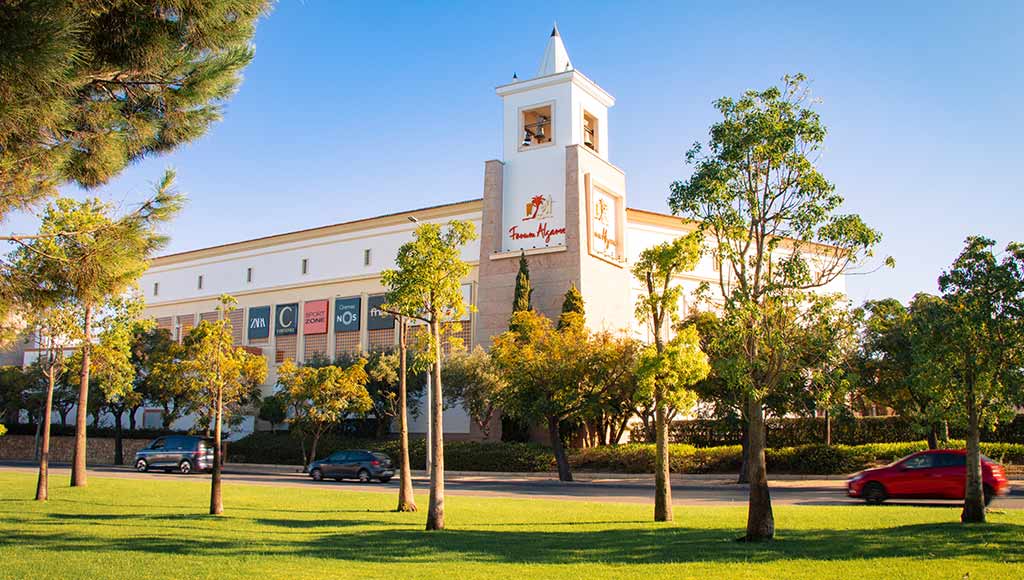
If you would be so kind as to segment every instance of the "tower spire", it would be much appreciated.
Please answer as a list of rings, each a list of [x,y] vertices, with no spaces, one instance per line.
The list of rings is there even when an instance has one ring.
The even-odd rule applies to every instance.
[[[553,28],[538,71],[537,77],[560,73],[572,69],[572,65],[558,29],[556,22]]]

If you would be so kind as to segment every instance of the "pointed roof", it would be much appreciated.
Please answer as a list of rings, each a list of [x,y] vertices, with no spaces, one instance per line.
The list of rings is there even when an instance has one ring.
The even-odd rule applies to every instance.
[[[567,52],[562,40],[556,24],[553,29],[538,71],[538,77],[564,72],[573,68]]]

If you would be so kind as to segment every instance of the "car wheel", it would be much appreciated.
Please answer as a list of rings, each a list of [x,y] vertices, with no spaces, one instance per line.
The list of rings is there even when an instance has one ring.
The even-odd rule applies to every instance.
[[[179,465],[178,469],[181,474],[190,474],[192,471],[192,463],[188,460],[183,460]]]
[[[358,473],[358,479],[360,483],[368,483],[370,480],[370,473],[365,469],[361,469]]]
[[[323,481],[323,472],[318,468],[314,468],[310,473],[311,478],[315,481]]]
[[[995,496],[994,490],[989,486],[985,485],[983,489],[984,500],[984,504],[986,507],[990,505],[993,500]]]
[[[867,504],[877,505],[882,503],[887,499],[887,495],[884,486],[877,482],[870,482],[865,486],[862,494]]]
[[[384,484],[388,483],[391,479],[391,477],[382,477],[380,478],[379,479],[380,483]]]
[[[138,472],[143,472],[143,473],[148,471],[148,462],[144,459],[140,459],[136,462],[135,467]]]

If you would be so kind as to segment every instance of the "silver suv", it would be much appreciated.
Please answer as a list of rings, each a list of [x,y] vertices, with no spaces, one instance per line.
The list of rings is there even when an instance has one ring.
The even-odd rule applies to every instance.
[[[197,470],[202,471],[212,470],[213,462],[214,446],[212,440],[195,436],[173,435],[160,437],[151,441],[148,446],[138,451],[135,457],[135,466],[137,471],[145,472],[151,469],[162,469],[167,472],[175,470],[183,474],[187,474]]]

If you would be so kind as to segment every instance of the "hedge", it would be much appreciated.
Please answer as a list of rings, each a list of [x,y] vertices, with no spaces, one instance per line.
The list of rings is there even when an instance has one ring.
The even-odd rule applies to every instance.
[[[163,435],[190,434],[187,430],[146,429],[138,428],[132,431],[125,427],[122,431],[122,437],[126,439],[152,439]],[[36,435],[37,424],[25,423],[14,423],[9,426],[9,434],[14,435]],[[51,436],[75,436],[75,424],[63,425],[56,423],[51,425]],[[90,425],[87,429],[87,437],[115,437],[115,430],[111,427],[94,427]]]
[[[530,443],[496,442],[445,441],[445,468],[455,471],[482,471],[545,472],[553,469],[553,459],[550,448]],[[229,445],[229,459],[233,462],[302,465],[301,441],[287,432],[256,432]],[[320,459],[333,451],[341,449],[367,449],[387,453],[397,464],[400,448],[398,439],[377,440],[326,434],[319,441],[317,454]],[[410,461],[414,469],[424,469],[426,456],[425,439],[413,437],[410,441]]]
[[[927,435],[918,430],[906,419],[892,417],[837,418],[832,421],[832,440],[833,444],[858,445],[896,441],[915,441]],[[672,442],[689,444],[699,447],[710,447],[737,444],[741,439],[741,428],[738,421],[698,419],[675,421],[669,430]],[[767,420],[767,443],[771,448],[824,444],[826,426],[824,418],[772,418]],[[998,425],[994,430],[982,432],[982,441],[1024,443],[1024,416],[1017,416],[1013,421]],[[964,430],[951,425],[951,435],[955,438],[965,437]],[[646,441],[645,434],[640,430],[632,434],[633,441]]]
[[[899,443],[880,443],[855,446],[839,445],[806,445],[767,449],[766,456],[770,473],[807,474],[843,474],[890,462],[928,447],[925,441]],[[460,471],[547,472],[555,468],[550,448],[530,443],[447,441],[445,445],[445,463],[447,470]],[[654,468],[654,444],[630,444],[570,450],[570,461],[574,469],[582,471],[620,473],[652,473]],[[228,446],[231,462],[299,465],[303,462],[298,440],[286,432],[273,433],[258,432]],[[700,448],[685,444],[671,444],[671,470],[676,473],[737,473],[740,467],[741,451],[740,445]],[[375,440],[348,438],[328,435],[321,440],[318,455],[322,457],[337,449],[370,449],[384,452],[397,460],[399,448],[398,440]],[[1024,464],[1024,444],[1002,443],[982,443],[982,453],[1001,463]],[[425,441],[414,438],[411,442],[411,460],[414,469],[423,469],[425,460]],[[947,447],[963,449],[964,441],[949,441]]]

